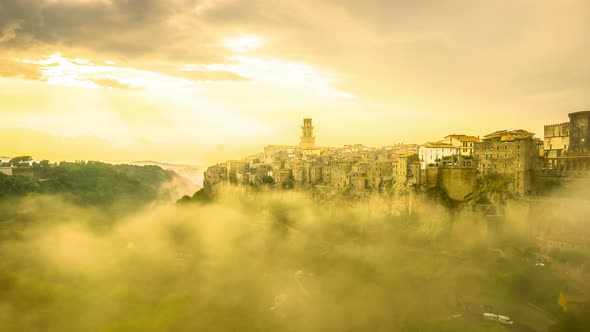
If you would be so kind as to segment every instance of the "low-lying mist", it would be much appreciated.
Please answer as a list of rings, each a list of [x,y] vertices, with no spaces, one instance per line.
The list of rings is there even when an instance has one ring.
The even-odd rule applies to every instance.
[[[483,216],[454,216],[433,203],[415,203],[413,214],[397,213],[391,202],[375,198],[350,203],[316,204],[305,195],[294,192],[250,193],[234,189],[225,191],[213,203],[151,206],[111,222],[108,228],[96,227],[97,220],[105,220],[100,210],[74,206],[56,197],[35,196],[22,198],[10,204],[17,212],[4,219],[0,242],[0,331],[327,331],[503,331],[501,324],[482,321],[480,312],[486,307],[516,319],[532,315],[526,308],[528,302],[556,304],[562,281],[555,273],[535,269],[537,247],[533,239],[520,231],[492,232]]]

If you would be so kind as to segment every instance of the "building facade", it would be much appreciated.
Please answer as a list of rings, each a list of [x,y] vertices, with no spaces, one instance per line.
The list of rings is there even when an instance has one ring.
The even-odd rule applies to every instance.
[[[554,177],[575,176],[584,176],[590,174],[590,144],[588,141],[590,138],[590,111],[582,111],[568,114],[570,121],[558,124],[546,125],[544,129],[544,157],[541,169],[541,175]]]
[[[568,152],[572,154],[583,155],[590,153],[590,111],[582,111],[569,114],[571,131],[569,151]]]
[[[495,172],[503,174],[510,174],[513,178],[513,190],[520,195],[527,195],[531,193],[533,188],[532,180],[533,176],[533,170],[538,167],[539,159],[539,151],[538,142],[534,139],[534,134],[521,129],[522,130],[504,130],[495,132],[485,136],[481,142],[475,144],[475,156],[478,160],[478,166],[480,174],[485,174],[491,172]]]
[[[460,155],[465,156],[473,156],[474,152],[475,143],[478,143],[482,141],[478,137],[465,135],[461,134],[453,134],[445,137],[443,140],[444,143],[447,143],[452,145],[458,149]]]
[[[438,142],[430,142],[426,143],[419,148],[419,157],[421,165],[421,169],[425,169],[429,166],[437,167],[443,164],[443,159],[452,156],[459,154],[458,148],[451,144],[443,141]]]
[[[315,137],[313,133],[314,127],[312,123],[312,119],[310,118],[304,118],[302,128],[301,126],[302,131],[302,135],[300,141],[300,147],[303,149],[311,149],[315,148]]]

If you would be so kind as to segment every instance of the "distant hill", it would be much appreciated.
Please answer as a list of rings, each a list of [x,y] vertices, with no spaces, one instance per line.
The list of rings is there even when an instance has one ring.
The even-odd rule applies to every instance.
[[[0,197],[22,196],[30,193],[54,195],[59,195],[76,204],[125,209],[142,205],[163,199],[174,199],[178,194],[174,185],[169,185],[178,178],[174,171],[165,169],[154,165],[139,166],[133,165],[115,165],[99,162],[88,161],[90,162],[63,162],[56,166],[27,168],[34,173],[29,177],[0,175]]]
[[[198,168],[199,166],[194,165],[182,164],[178,164],[168,163],[156,161],[149,160],[145,160],[143,161],[136,161],[128,162],[128,164],[142,166],[150,165],[154,165],[159,166],[163,168]]]
[[[145,161],[137,161],[129,162],[126,164],[141,166],[147,166],[151,165],[158,166],[166,170],[171,170],[180,176],[187,180],[186,193],[193,193],[197,190],[202,187],[203,179],[204,179],[202,167],[198,165],[178,164],[168,163],[149,160]]]

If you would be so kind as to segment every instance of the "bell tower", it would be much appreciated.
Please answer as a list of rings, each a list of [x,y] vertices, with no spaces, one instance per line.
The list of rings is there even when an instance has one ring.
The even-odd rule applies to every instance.
[[[313,130],[314,128],[312,124],[312,119],[310,118],[304,118],[303,121],[303,126],[301,127],[302,131],[302,134],[300,142],[300,148],[304,149],[308,149],[316,147],[315,146],[315,137],[313,134]]]

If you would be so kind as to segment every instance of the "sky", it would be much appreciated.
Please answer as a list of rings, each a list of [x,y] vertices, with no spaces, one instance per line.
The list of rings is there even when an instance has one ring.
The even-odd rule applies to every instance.
[[[543,125],[567,121],[568,113],[590,108],[590,2],[584,0],[544,1],[535,0],[499,1],[295,0],[0,0],[0,156],[31,155],[37,159],[66,160],[90,159],[112,161],[156,160],[163,162],[205,164],[254,154],[269,144],[298,144],[302,117],[313,117],[317,145],[330,146],[360,143],[373,146],[436,141],[453,132],[481,136],[500,129],[526,129],[542,137]]]

